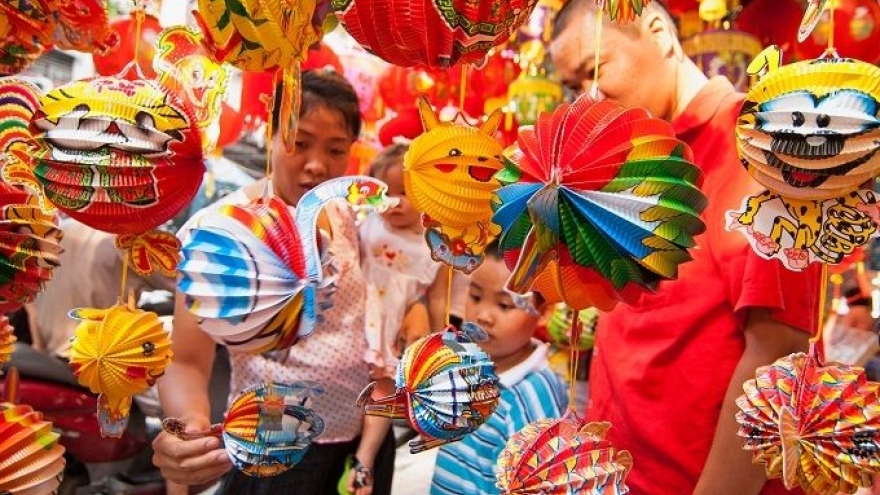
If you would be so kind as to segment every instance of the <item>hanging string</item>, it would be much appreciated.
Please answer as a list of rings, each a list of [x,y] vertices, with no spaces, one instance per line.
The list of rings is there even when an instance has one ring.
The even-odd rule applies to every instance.
[[[825,54],[831,55],[836,57],[836,51],[834,47],[835,37],[835,14],[836,6],[835,4],[836,0],[830,0],[828,7],[829,14],[830,16],[828,42],[828,47]]]
[[[573,313],[569,333],[569,364],[568,369],[569,387],[568,396],[570,409],[574,407],[576,394],[576,389],[577,375],[579,364],[579,354],[577,349],[580,338],[580,334],[579,327],[581,323],[578,310],[571,310]]]
[[[124,300],[126,291],[128,271],[129,265],[129,253],[126,249],[123,256],[123,263],[121,279],[121,283],[120,300]]]
[[[263,199],[269,198],[271,194],[270,186],[271,182],[273,145],[274,124],[274,106],[279,103],[275,101],[276,89],[279,83],[279,76],[281,72],[279,68],[275,73],[273,77],[272,93],[266,96],[265,104],[267,112],[267,117],[265,141],[266,154],[265,173],[265,186],[263,194]]]
[[[144,74],[140,65],[139,55],[141,39],[142,27],[146,15],[145,10],[146,7],[143,0],[136,0],[134,6],[133,10],[135,18],[134,58],[122,70],[119,75],[120,77],[126,74],[130,70],[134,70],[138,78],[143,80],[148,79]]]
[[[463,64],[461,68],[461,73],[459,91],[459,112],[464,113],[466,94],[467,79],[469,71],[470,66],[467,64]]]
[[[452,293],[453,277],[454,273],[451,265],[449,264],[447,274],[447,288],[445,314],[445,327],[451,326],[451,303]]]
[[[598,99],[599,95],[598,77],[599,73],[599,63],[601,43],[603,23],[603,7],[597,7],[596,12],[596,37],[594,55],[594,65],[592,83],[590,92],[590,96],[594,99]]]
[[[816,333],[810,340],[811,346],[816,345],[821,345],[822,339],[826,309],[825,301],[827,296],[828,274],[827,264],[823,263],[821,265],[821,270],[819,296],[819,307]]]

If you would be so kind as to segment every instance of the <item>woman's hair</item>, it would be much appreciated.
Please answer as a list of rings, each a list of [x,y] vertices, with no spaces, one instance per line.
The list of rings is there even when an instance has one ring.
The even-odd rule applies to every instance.
[[[344,124],[355,139],[359,136],[362,123],[358,97],[353,87],[343,76],[330,71],[317,70],[303,72],[300,79],[301,97],[300,117],[306,115],[315,108],[322,106],[327,109],[338,112],[343,118]],[[275,91],[275,103],[272,114],[273,122],[273,135],[279,129],[280,113],[283,85],[279,84]]]
[[[395,166],[402,166],[403,157],[409,148],[409,145],[397,143],[387,147],[376,156],[369,169],[369,176],[380,179],[386,175],[389,169]]]

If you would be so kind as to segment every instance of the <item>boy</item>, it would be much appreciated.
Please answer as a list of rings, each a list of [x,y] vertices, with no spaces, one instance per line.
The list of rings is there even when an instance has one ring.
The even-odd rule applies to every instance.
[[[479,429],[458,442],[446,445],[439,449],[431,490],[432,495],[466,494],[471,495],[501,493],[496,486],[495,464],[508,439],[528,424],[542,418],[561,416],[567,406],[566,388],[561,379],[550,369],[547,357],[547,345],[534,339],[533,335],[542,317],[517,307],[505,287],[510,272],[500,257],[494,244],[486,249],[486,258],[482,265],[472,273],[465,313],[467,321],[473,321],[485,329],[490,338],[479,345],[494,361],[500,380],[501,395],[497,409]],[[549,314],[549,303],[540,308],[541,312]]]

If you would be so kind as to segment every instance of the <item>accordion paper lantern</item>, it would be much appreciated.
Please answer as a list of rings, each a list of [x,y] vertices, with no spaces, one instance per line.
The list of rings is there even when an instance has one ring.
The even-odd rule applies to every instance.
[[[56,88],[41,97],[41,106],[32,123],[37,140],[44,148],[37,153],[34,174],[49,201],[71,217],[94,228],[116,234],[136,234],[155,228],[170,219],[189,203],[199,188],[204,171],[201,136],[190,104],[151,81],[132,81],[111,77],[99,77],[74,82]]]
[[[0,76],[5,76],[17,74],[28,67],[47,50],[51,47],[56,24],[56,18],[53,9],[55,2],[51,0],[30,0],[26,1],[10,0],[0,0],[0,49]]]
[[[28,185],[39,190],[40,186],[36,182],[32,172],[32,156],[36,154],[38,146],[34,140],[30,124],[40,105],[40,90],[30,83],[12,78],[5,78],[0,83],[0,119],[4,124],[0,132],[0,165],[2,169],[3,181],[13,185]],[[51,206],[44,203],[45,210],[52,210]]]
[[[314,438],[324,431],[324,422],[310,407],[313,400],[323,394],[323,387],[313,382],[295,382],[290,384],[276,383],[260,384],[244,390],[230,406],[223,424],[214,425],[206,432],[186,433],[186,425],[181,419],[169,418],[164,420],[163,427],[167,432],[184,439],[191,439],[209,435],[222,436],[227,452],[236,468],[248,476],[263,477],[278,475],[299,463],[307,452]]]
[[[133,304],[127,305],[118,304],[108,309],[79,309],[71,311],[71,317],[82,320],[76,329],[71,343],[70,362],[77,380],[93,392],[100,394],[98,402],[98,418],[103,436],[120,437],[127,423],[133,395],[146,391],[162,375],[172,356],[171,341],[156,313],[133,309]]]
[[[311,334],[320,318],[320,307],[328,307],[334,277],[324,278],[315,225],[321,209],[331,199],[346,199],[352,206],[381,208],[390,203],[385,195],[387,185],[370,177],[346,177],[325,182],[305,194],[297,206],[295,216],[279,197],[259,198],[244,206],[226,205],[204,215],[190,233],[190,238],[183,246],[183,260],[180,266],[179,290],[185,295],[188,309],[201,320],[203,329],[219,343],[239,351],[263,352],[288,348],[301,338]]]
[[[504,495],[531,495],[535,494],[558,495],[582,494],[587,495],[625,495],[630,491],[625,484],[625,479],[634,462],[628,451],[618,451],[604,438],[611,423],[588,423],[579,419],[571,410],[562,419],[543,419],[528,425],[510,438],[498,459],[496,469],[498,487]]]
[[[742,162],[754,179],[770,190],[788,199],[821,200],[844,196],[880,173],[880,116],[880,68],[857,60],[832,58],[797,62],[770,70],[749,92],[743,105],[736,131],[739,152]]]
[[[437,0],[330,0],[338,18],[351,36],[369,52],[394,65],[403,67],[448,68],[458,63],[481,64],[490,50],[506,42],[528,18],[538,0],[498,0],[441,2]]]
[[[398,365],[396,376],[397,391],[395,395],[376,399],[372,398],[373,383],[363,391],[358,402],[368,415],[381,416],[406,420],[420,435],[422,439],[410,443],[411,452],[416,453],[448,443],[460,440],[483,424],[496,408],[499,399],[498,378],[495,372],[495,366],[484,352],[465,333],[449,328],[442,332],[423,337],[406,349]]]
[[[860,487],[871,487],[880,465],[880,384],[868,381],[862,368],[838,364],[824,364],[819,360],[814,346],[810,354],[799,353],[790,355],[757,370],[755,379],[747,381],[743,386],[745,394],[736,399],[739,409],[736,418],[740,426],[739,435],[745,438],[745,449],[753,452],[755,463],[764,463],[768,478],[782,478],[788,489],[800,486],[810,494],[833,495],[840,493],[852,494]]]
[[[646,289],[652,289],[661,280],[676,278],[679,264],[691,259],[686,249],[694,245],[693,237],[705,229],[699,215],[707,202],[699,187],[703,176],[692,162],[691,148],[676,138],[672,126],[640,109],[624,109],[608,101],[597,102],[585,95],[572,104],[563,104],[551,114],[544,114],[533,128],[521,129],[517,144],[505,150],[506,168],[496,176],[504,186],[493,197],[494,222],[502,228],[499,247],[512,273],[507,288],[517,293],[538,292],[549,302],[564,302],[576,310],[591,307],[608,310],[619,301],[631,301]]]
[[[65,465],[64,455],[65,449],[59,443],[60,434],[54,431],[51,423],[43,420],[42,414],[33,410],[30,406],[13,404],[9,402],[0,402],[0,492],[15,495],[50,495],[56,493],[61,481]]]
[[[131,33],[119,33],[109,25],[109,19],[102,0],[54,0],[55,10],[58,20],[54,37],[54,43],[57,48],[68,50],[76,50],[89,53],[106,54],[115,49],[120,43],[122,35],[127,35]]]
[[[419,108],[425,132],[413,140],[404,158],[404,185],[409,199],[416,210],[422,212],[426,238],[434,260],[468,273],[474,270],[482,260],[485,247],[500,231],[492,222],[491,197],[500,184],[493,176],[502,168],[501,155],[502,145],[492,137],[502,117],[500,112],[493,113],[486,122],[479,127],[441,122],[425,98],[419,98]]]
[[[63,250],[60,245],[61,233],[57,226],[54,216],[46,213],[41,209],[37,197],[4,183],[0,183],[0,312],[14,311],[23,305],[33,301],[37,293],[43,290],[46,283],[51,280],[54,268],[59,265],[59,256]]]

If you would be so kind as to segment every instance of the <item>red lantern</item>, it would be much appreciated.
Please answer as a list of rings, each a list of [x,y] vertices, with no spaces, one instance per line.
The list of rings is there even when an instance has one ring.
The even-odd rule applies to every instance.
[[[875,0],[837,0],[830,3],[812,34],[801,44],[796,45],[795,49],[799,59],[817,58],[826,50],[831,27],[830,23],[831,7],[834,4],[834,43],[837,53],[843,57],[853,58],[872,63],[880,61],[880,52],[877,48],[880,43],[880,4]],[[774,12],[776,7],[774,2]]]
[[[134,60],[136,20],[133,13],[131,16],[117,18],[110,22],[111,28],[122,35],[121,41],[115,50],[110,50],[106,55],[94,54],[93,59],[96,71],[101,75],[106,76],[118,75],[126,65]],[[157,77],[153,67],[153,60],[156,49],[156,41],[162,29],[158,21],[154,16],[146,15],[142,24],[140,40],[138,48],[138,62],[144,76],[151,79]],[[124,75],[130,79],[137,78],[136,74],[131,73]]]
[[[4,76],[16,74],[29,66],[51,46],[52,38],[56,24],[52,10],[54,6],[49,0],[38,0],[31,2],[26,2],[27,10],[23,10],[16,2],[6,1],[0,2],[0,76]]]
[[[248,71],[242,73],[241,89],[242,89],[239,113],[244,126],[245,130],[249,132],[255,131],[261,124],[267,122],[268,118],[268,114],[266,104],[266,99],[271,97],[274,93],[273,76],[272,72],[254,72]]]
[[[396,116],[383,124],[378,133],[379,140],[383,147],[387,147],[394,143],[395,138],[402,138],[410,140],[414,139],[424,132],[423,125],[417,108],[413,105],[411,108],[404,110]]]
[[[737,28],[754,36],[765,46],[774,45],[778,46],[786,53],[797,44],[797,33],[805,10],[797,0],[754,0],[746,5],[736,19]]]
[[[220,131],[217,141],[216,149],[219,150],[238,141],[242,134],[243,130],[243,120],[240,113],[224,102],[221,105],[221,112],[219,122]]]
[[[391,63],[403,67],[449,68],[459,63],[476,64],[483,62],[489,50],[507,41],[529,16],[538,0],[526,0],[447,2],[439,9],[438,2],[429,0],[333,0],[332,5],[344,27],[366,50]]]
[[[327,44],[320,43],[310,48],[306,59],[301,66],[301,71],[312,70],[321,70],[330,67],[337,73],[341,75],[344,73],[343,67],[339,58],[333,50]]]
[[[399,113],[415,107],[415,103],[418,96],[425,95],[434,106],[441,106],[448,102],[453,95],[453,83],[450,71],[436,70],[427,70],[390,66],[379,76],[378,85],[379,93],[387,108]]]

